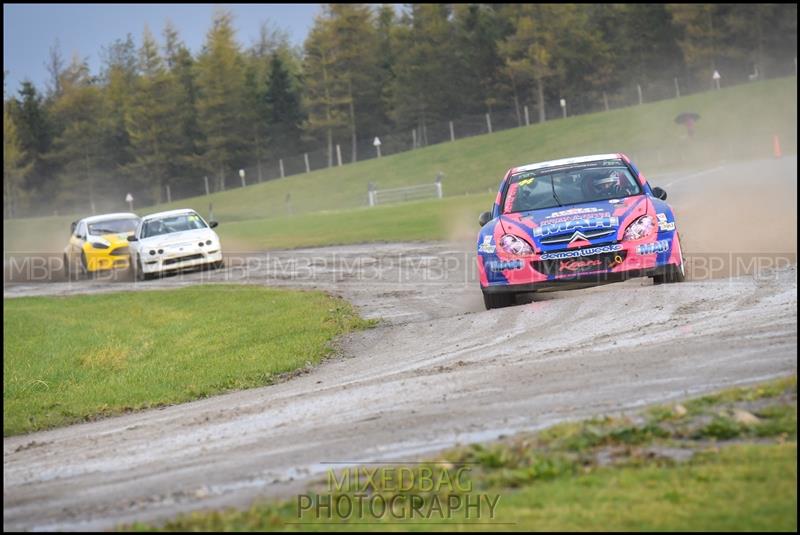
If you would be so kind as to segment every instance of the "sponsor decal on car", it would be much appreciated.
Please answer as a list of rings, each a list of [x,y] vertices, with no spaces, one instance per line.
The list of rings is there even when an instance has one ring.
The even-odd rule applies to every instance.
[[[539,237],[547,236],[553,234],[559,234],[580,228],[591,229],[613,228],[618,226],[618,217],[602,217],[600,218],[581,218],[573,220],[560,222],[544,225],[533,230],[534,236]]]
[[[600,246],[583,249],[578,249],[570,251],[564,251],[552,253],[545,253],[541,255],[540,260],[556,260],[591,256],[619,251],[623,249],[622,244],[612,244],[614,245]]]
[[[668,251],[670,246],[670,240],[662,240],[651,243],[638,245],[636,251],[638,255],[645,255],[656,254]]]
[[[600,208],[594,207],[586,207],[582,208],[574,208],[566,210],[558,211],[551,214],[548,218],[554,218],[571,215],[578,214],[591,213],[600,212],[604,211]]]
[[[564,271],[572,271],[572,272],[585,270],[592,267],[602,267],[602,262],[598,259],[589,259],[585,260],[562,260],[559,265],[559,270]]]
[[[523,262],[520,260],[513,260],[511,261],[491,261],[486,264],[488,269],[494,272],[512,269],[514,270],[523,268]]]
[[[490,235],[486,235],[483,239],[483,243],[478,248],[479,252],[483,253],[487,253],[491,254],[496,252],[496,246],[491,243],[493,238],[494,237]]]
[[[661,213],[657,213],[656,216],[658,220],[659,231],[675,231],[675,223],[668,221],[666,214]]]
[[[549,217],[541,222],[541,225],[546,225],[558,223],[560,222],[571,221],[584,218],[581,214],[577,214],[573,215],[569,215],[556,217]],[[593,216],[598,218],[611,217],[610,212],[598,212],[593,214]],[[532,216],[530,220],[534,220]]]

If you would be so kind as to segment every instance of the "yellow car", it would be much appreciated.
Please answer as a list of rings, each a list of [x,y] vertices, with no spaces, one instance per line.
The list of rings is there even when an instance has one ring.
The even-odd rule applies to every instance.
[[[64,270],[68,278],[72,274],[90,274],[115,269],[129,269],[129,247],[128,236],[133,234],[141,220],[135,213],[114,213],[88,217],[72,223],[72,231],[69,242],[64,251]]]

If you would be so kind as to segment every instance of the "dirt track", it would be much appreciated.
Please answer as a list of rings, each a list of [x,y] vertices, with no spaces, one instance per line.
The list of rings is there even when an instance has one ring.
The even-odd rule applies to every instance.
[[[797,302],[796,245],[796,160],[747,164],[764,171],[755,189],[725,166],[693,177],[675,176],[651,181],[667,188],[686,241],[685,249],[706,264],[712,252],[771,253],[758,270],[745,261],[741,266],[749,275],[729,279],[732,255],[726,267],[714,272],[696,267],[692,282],[654,287],[646,278],[585,290],[544,294],[518,307],[485,312],[475,283],[470,244],[397,244],[354,246],[245,256],[225,271],[194,274],[142,284],[95,281],[77,283],[6,285],[5,296],[169,287],[209,280],[324,288],[350,299],[366,317],[384,317],[383,326],[341,340],[342,356],[281,384],[172,407],[4,440],[4,529],[105,529],[121,522],[160,520],[182,511],[232,504],[245,506],[255,495],[292,495],[307,476],[326,470],[325,462],[411,459],[450,446],[600,413],[615,413],[723,387],[796,373]],[[724,229],[738,222],[737,235]],[[694,203],[711,208],[699,214]]]

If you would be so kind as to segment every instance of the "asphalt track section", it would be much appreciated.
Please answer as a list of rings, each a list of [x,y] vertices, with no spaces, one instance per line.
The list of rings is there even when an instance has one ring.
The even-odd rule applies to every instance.
[[[475,280],[471,242],[362,245],[243,255],[225,270],[195,273],[143,283],[95,281],[5,284],[4,297],[168,288],[210,281],[324,289],[351,300],[366,317],[383,317],[382,326],[340,339],[340,356],[282,383],[184,404],[4,440],[4,530],[99,530],[134,521],[157,522],[194,509],[247,505],[256,496],[290,497],[333,463],[416,460],[455,444],[492,440],[499,436],[599,414],[621,414],[651,404],[796,373],[797,327],[796,219],[796,159],[724,165],[695,173],[652,178],[651,183],[667,188],[692,264],[688,283],[655,286],[647,279],[523,298],[519,306],[485,312]]]

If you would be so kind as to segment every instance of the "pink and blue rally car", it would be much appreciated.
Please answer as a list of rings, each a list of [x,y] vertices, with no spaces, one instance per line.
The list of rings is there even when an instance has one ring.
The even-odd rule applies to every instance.
[[[502,181],[492,211],[481,214],[477,248],[477,262],[481,288],[487,310],[514,304],[516,293],[579,288],[638,277],[652,277],[655,284],[683,281],[685,276],[683,256],[673,211],[665,201],[667,195],[663,189],[651,186],[626,155],[619,153],[578,157],[537,163],[509,169]]]

